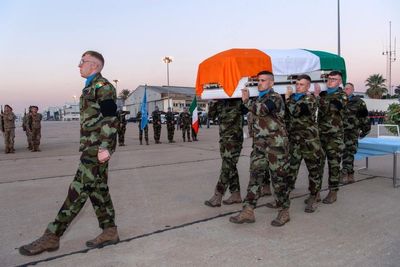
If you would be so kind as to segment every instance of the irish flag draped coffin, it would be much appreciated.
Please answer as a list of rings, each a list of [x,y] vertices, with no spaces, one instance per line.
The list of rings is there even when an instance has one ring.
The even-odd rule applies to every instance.
[[[199,128],[198,111],[197,104],[197,100],[196,96],[195,96],[190,106],[189,111],[192,117],[192,127],[196,134],[198,133]]]
[[[319,83],[323,91],[328,73],[333,70],[341,71],[343,75],[343,82],[346,82],[346,70],[344,58],[328,52],[302,49],[267,49],[263,50],[253,49],[231,49],[219,53],[205,60],[199,64],[196,85],[196,95],[201,96],[202,99],[213,99],[236,98],[241,97],[241,89],[245,87],[250,88],[250,96],[257,96],[257,83],[256,76],[259,71],[266,70],[273,72],[275,76],[275,83],[274,90],[280,93],[284,93],[287,86],[295,83],[296,77],[300,74],[308,74],[311,78],[313,83]],[[313,85],[310,90],[313,91]]]

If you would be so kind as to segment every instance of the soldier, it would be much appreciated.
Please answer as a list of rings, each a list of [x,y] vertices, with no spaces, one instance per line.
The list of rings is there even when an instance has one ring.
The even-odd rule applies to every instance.
[[[348,97],[349,101],[345,108],[344,131],[344,140],[345,148],[343,152],[342,161],[341,182],[345,184],[354,182],[354,155],[356,154],[358,146],[358,137],[362,138],[366,136],[370,132],[371,128],[368,117],[368,112],[367,107],[364,101],[359,97],[353,95],[354,91],[354,85],[351,83],[346,83],[344,90]]]
[[[348,100],[347,96],[339,86],[342,82],[342,74],[338,71],[333,71],[328,74],[327,89],[326,91],[321,92],[319,87],[315,86],[314,94],[318,96],[319,94],[318,105],[318,123],[321,145],[325,155],[321,160],[321,168],[324,168],[326,158],[328,159],[329,177],[329,192],[323,201],[324,204],[333,204],[337,199],[337,192],[339,189],[340,165],[342,154],[344,148],[343,135],[343,127],[344,109]]]
[[[174,114],[171,109],[172,108],[168,107],[168,111],[166,114],[166,120],[168,135],[168,142],[171,143],[175,143],[174,139],[173,141],[175,126],[175,121]]]
[[[187,107],[184,107],[182,113],[180,113],[180,122],[182,133],[183,142],[185,142],[185,133],[187,133],[187,136],[188,142],[192,142],[191,139],[190,135],[191,127],[191,117],[189,112],[188,111]]]
[[[288,186],[289,148],[289,142],[284,120],[284,114],[285,108],[284,101],[280,95],[273,90],[274,78],[273,73],[266,71],[262,71],[257,74],[259,82],[258,85],[259,96],[255,99],[249,100],[249,92],[247,88],[242,90],[242,99],[248,109],[252,114],[254,122],[253,125],[253,141],[254,145],[250,158],[250,179],[247,193],[242,210],[238,215],[230,217],[230,222],[239,224],[244,223],[251,223],[255,222],[254,210],[256,206],[259,195],[260,186],[265,175],[265,166],[268,165],[275,194],[276,200],[276,207],[280,207],[278,215],[271,223],[272,226],[282,226],[290,221],[289,212],[290,203]]]
[[[5,153],[15,153],[14,145],[15,131],[15,123],[16,117],[12,110],[11,106],[7,105],[5,105],[4,113],[1,113],[0,115],[2,118],[2,128],[4,136],[5,148]]]
[[[316,202],[320,200],[319,193],[321,189],[323,169],[320,164],[320,161],[324,156],[321,146],[318,129],[316,121],[317,103],[316,97],[309,93],[311,78],[307,75],[299,75],[296,82],[296,92],[292,94],[290,92],[291,87],[288,88],[289,96],[286,101],[287,113],[286,112],[288,130],[290,143],[290,177],[292,178],[289,190],[293,190],[297,177],[301,162],[304,158],[309,174],[309,187],[310,195],[306,202],[305,212],[311,213],[316,210]]]
[[[117,112],[118,126],[118,133],[117,131],[118,136],[118,140],[119,146],[125,146],[124,141],[124,137],[125,135],[127,122],[125,116],[127,113],[124,111],[120,110]]]
[[[40,150],[39,148],[41,136],[41,124],[42,116],[38,111],[38,107],[36,106],[31,106],[31,115],[29,116],[28,123],[28,127],[31,134],[32,141],[32,145],[33,147],[31,151],[34,152],[39,152]]]
[[[155,106],[155,110],[152,113],[153,124],[154,138],[156,144],[161,144],[160,140],[161,130],[161,113],[159,110],[158,106]]]
[[[145,134],[145,136],[146,145],[149,145],[148,130],[148,125],[147,123],[145,127],[142,131],[141,126],[142,114],[140,110],[139,110],[136,116],[137,122],[138,122],[139,134],[140,145],[144,144],[142,143],[143,135],[143,130]]]
[[[209,110],[208,114],[209,118],[215,120],[218,116],[219,126],[219,140],[220,154],[222,161],[219,179],[215,188],[213,196],[209,200],[205,201],[205,205],[212,207],[221,207],[221,202],[226,205],[229,205],[243,202],[240,193],[240,185],[238,171],[236,166],[239,159],[242,148],[243,140],[243,114],[248,113],[240,99],[228,99],[211,102],[209,105]],[[229,198],[223,201],[222,199],[228,187],[231,194]]]
[[[29,128],[29,118],[32,112],[31,109],[32,106],[30,106],[28,110],[28,113],[25,112],[24,114],[22,126],[23,127],[23,131],[25,131],[27,139],[28,147],[26,147],[30,150],[32,150],[33,149],[32,136],[31,132]]]
[[[108,162],[115,149],[117,128],[116,107],[116,90],[108,80],[102,77],[101,73],[104,63],[104,58],[100,53],[93,51],[87,51],[83,55],[79,65],[81,76],[87,80],[80,99],[80,124],[81,128],[80,149],[82,153],[79,166],[74,179],[70,185],[67,197],[54,221],[49,224],[43,236],[31,243],[20,247],[19,252],[23,255],[31,256],[47,251],[58,250],[60,238],[72,221],[82,208],[89,197],[94,208],[102,233],[94,239],[86,242],[87,246],[91,248],[112,244],[119,242],[119,237],[115,220],[115,212],[107,184],[108,176]]]

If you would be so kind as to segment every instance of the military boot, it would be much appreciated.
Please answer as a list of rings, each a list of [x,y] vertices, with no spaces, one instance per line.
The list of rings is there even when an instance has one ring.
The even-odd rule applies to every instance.
[[[288,222],[290,221],[289,213],[289,209],[285,208],[287,209],[281,209],[278,214],[277,218],[274,219],[271,223],[272,226],[276,226],[278,227],[282,226]]]
[[[321,199],[319,191],[315,197],[315,201],[317,202],[321,202]],[[303,201],[305,202],[303,203],[308,204],[308,200],[310,199],[311,195],[308,195],[310,196]]]
[[[324,198],[322,202],[325,204],[331,204],[337,201],[337,191],[334,191],[330,190],[327,196]]]
[[[183,142],[187,142],[185,140],[185,137],[183,137]]]
[[[314,196],[310,195],[306,204],[307,204],[304,211],[307,213],[311,213],[315,212],[315,211],[317,208],[316,204],[317,204],[316,196]]]
[[[247,206],[242,209],[242,210],[238,215],[230,217],[229,221],[236,224],[249,223],[254,223],[255,221],[254,209],[251,207]]]
[[[354,174],[348,174],[347,183],[345,184],[350,184],[355,182],[354,178]]]
[[[188,137],[188,142],[192,142],[193,141],[189,138]]]
[[[281,207],[281,203],[280,205],[277,201],[274,200],[274,201],[266,203],[266,205],[265,203],[266,207],[273,209],[277,209]]]
[[[241,203],[242,201],[241,196],[239,191],[237,192],[233,192],[229,198],[225,200],[221,201],[223,202],[223,204],[227,205],[231,205],[237,203]]]
[[[103,247],[107,245],[115,244],[119,242],[119,237],[118,233],[117,228],[115,225],[114,227],[110,227],[103,229],[103,232],[94,239],[90,240],[86,242],[86,246],[92,248],[99,248]]]
[[[204,204],[210,207],[220,207],[221,205],[221,203],[223,195],[219,192],[215,192],[215,193],[211,199],[204,202]]]
[[[140,141],[140,145],[144,144],[143,143],[141,139]]]
[[[262,186],[260,194],[260,197],[269,196],[273,195],[272,194],[270,187],[270,186],[271,185],[267,184],[263,186]]]
[[[339,179],[339,183],[342,184],[346,184],[348,180],[348,174],[346,173],[342,173]]]
[[[19,252],[21,255],[30,256],[39,254],[45,251],[54,251],[59,249],[59,237],[57,236],[53,233],[48,230],[46,230],[42,236],[38,239],[29,244],[22,246],[19,248]]]

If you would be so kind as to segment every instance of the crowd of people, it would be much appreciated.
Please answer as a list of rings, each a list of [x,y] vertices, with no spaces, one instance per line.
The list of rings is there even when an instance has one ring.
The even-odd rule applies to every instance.
[[[231,99],[217,100],[210,103],[208,117],[213,120],[218,118],[220,154],[222,160],[220,174],[212,197],[203,204],[213,208],[243,202],[243,207],[239,214],[229,218],[230,222],[239,224],[255,222],[254,210],[260,197],[273,194],[275,200],[266,206],[278,210],[278,216],[270,223],[274,226],[282,226],[289,222],[290,194],[294,188],[301,161],[304,159],[309,173],[309,196],[306,200],[304,212],[311,213],[317,209],[317,204],[321,199],[320,193],[325,162],[328,161],[329,175],[328,174],[329,193],[321,202],[332,205],[336,200],[340,182],[347,183],[354,182],[353,162],[358,138],[366,136],[370,130],[366,105],[359,97],[353,95],[354,87],[350,82],[346,84],[344,90],[340,86],[342,82],[341,72],[333,71],[329,74],[327,84],[328,89],[322,92],[317,85],[313,94],[309,92],[311,81],[308,75],[298,75],[295,92],[290,88],[284,98],[273,90],[274,74],[268,71],[261,71],[258,75],[258,96],[250,98],[248,89],[242,89],[242,99]],[[107,184],[108,178],[108,163],[118,143],[124,146],[124,137],[117,138],[117,133],[124,134],[124,127],[120,127],[122,113],[117,113],[116,98],[116,91],[112,84],[100,74],[104,64],[104,57],[96,51],[86,51],[79,62],[80,76],[86,79],[80,100],[80,162],[74,178],[69,187],[67,196],[56,216],[47,226],[42,236],[36,240],[19,248],[20,254],[29,256],[39,254],[45,251],[53,251],[59,248],[60,238],[90,197],[102,232],[95,238],[86,242],[88,248],[98,248],[119,242],[119,236],[115,220],[115,212]],[[241,199],[239,177],[237,165],[243,144],[243,115],[249,113],[249,132],[252,139],[252,150],[250,158],[250,177],[245,198]],[[180,115],[182,130],[182,137],[184,141],[198,140],[196,136],[190,136],[191,117],[186,108]],[[157,107],[152,114],[155,144],[160,144],[161,114]],[[169,143],[174,143],[174,114],[169,109],[166,114]],[[146,144],[149,143],[147,126],[143,128],[139,126],[141,146],[144,132]],[[221,200],[228,188],[231,194],[227,199]],[[138,113],[137,118],[142,119],[142,114]]]
[[[383,124],[385,120],[386,113],[385,111],[371,110],[368,113],[369,120],[371,125],[379,124]]]

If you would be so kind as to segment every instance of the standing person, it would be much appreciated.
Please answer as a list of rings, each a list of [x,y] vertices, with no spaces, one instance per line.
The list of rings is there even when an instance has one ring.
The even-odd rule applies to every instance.
[[[337,199],[337,192],[339,189],[340,169],[340,165],[342,154],[344,148],[343,133],[343,129],[344,109],[347,105],[348,97],[339,86],[342,82],[342,74],[338,71],[333,71],[328,74],[327,87],[326,91],[321,92],[319,87],[315,86],[314,94],[319,95],[318,104],[318,122],[321,145],[325,155],[321,160],[321,168],[324,168],[326,157],[328,161],[329,175],[328,185],[329,183],[329,193],[323,200],[323,204],[333,204]]]
[[[81,154],[80,163],[74,179],[70,185],[67,197],[54,221],[48,224],[47,228],[42,237],[29,244],[20,247],[19,252],[23,255],[31,256],[47,251],[58,250],[60,238],[84,205],[87,199],[90,198],[98,220],[102,233],[94,239],[86,242],[87,247],[98,247],[119,242],[119,237],[115,220],[115,212],[107,184],[108,176],[108,161],[115,150],[117,126],[116,109],[116,91],[112,84],[100,74],[104,64],[104,58],[100,53],[93,51],[87,51],[82,56],[79,66],[81,76],[87,79],[80,100],[80,123],[81,129],[80,148]]]
[[[15,153],[14,145],[15,131],[15,123],[16,117],[12,110],[13,110],[11,106],[7,105],[5,105],[4,111],[5,112],[0,114],[2,118],[3,125],[2,128],[4,128],[4,135],[5,149],[5,153]]]
[[[144,130],[146,145],[149,145],[148,130],[148,125],[147,123],[145,127],[142,131],[141,126],[142,114],[140,110],[139,110],[136,116],[137,121],[139,130],[139,135],[140,145],[142,145],[143,136],[143,132]]]
[[[32,144],[33,148],[31,151],[34,152],[38,152],[40,151],[39,146],[40,146],[41,132],[41,124],[42,116],[38,111],[38,107],[36,106],[31,106],[31,111],[32,111],[29,117],[28,123],[28,127],[30,131],[32,140]]]
[[[237,168],[237,164],[241,153],[243,142],[243,114],[247,113],[241,99],[226,99],[224,100],[218,100],[214,102],[210,102],[208,115],[210,119],[215,120],[218,116],[219,126],[219,139],[220,155],[222,160],[220,172],[218,181],[215,187],[213,196],[203,204],[212,207],[221,207],[221,202],[226,205],[229,205],[242,202],[240,191],[240,187],[239,176]],[[232,195],[226,200],[222,201],[223,196],[228,189]]]
[[[371,128],[368,117],[368,112],[367,107],[364,101],[359,97],[354,95],[354,85],[351,83],[346,83],[344,90],[348,97],[349,101],[345,108],[344,127],[344,141],[345,147],[343,153],[342,159],[341,182],[345,184],[354,182],[354,155],[356,154],[358,146],[358,137],[362,138],[366,136],[370,132]]]
[[[27,139],[28,147],[26,147],[30,150],[32,150],[33,149],[32,136],[31,132],[29,128],[29,118],[32,112],[31,109],[32,107],[30,106],[28,110],[28,113],[25,113],[23,119],[22,128],[23,126],[23,131],[25,131]]]
[[[118,132],[117,130],[118,138],[118,142],[119,146],[125,146],[124,140],[126,129],[127,122],[126,119],[126,112],[121,110],[120,109],[117,113],[118,127]]]
[[[168,106],[168,111],[166,114],[166,120],[168,135],[168,142],[171,143],[175,143],[174,139],[173,141],[174,136],[175,124],[174,126],[175,121],[174,114],[172,111],[173,110],[169,107]]]
[[[274,74],[268,71],[262,71],[257,74],[259,82],[258,85],[259,96],[253,100],[249,100],[249,92],[247,88],[242,90],[242,99],[245,105],[252,114],[254,122],[253,125],[253,140],[254,144],[250,159],[250,179],[247,193],[242,210],[238,215],[230,217],[230,222],[239,224],[244,223],[251,223],[255,222],[254,210],[256,206],[259,195],[260,186],[265,175],[265,166],[268,165],[275,194],[276,200],[276,206],[280,208],[278,215],[271,223],[272,226],[282,226],[290,221],[289,212],[290,203],[288,186],[289,180],[288,172],[289,162],[289,142],[284,120],[285,105],[281,96],[273,90],[274,80]]]
[[[153,124],[154,138],[156,144],[161,144],[160,140],[161,130],[161,113],[159,110],[158,106],[155,106],[155,110],[152,113]]]
[[[192,118],[189,112],[188,111],[187,107],[184,107],[183,110],[184,111],[180,113],[180,119],[182,134],[183,142],[186,142],[185,135],[187,132],[187,138],[188,142],[193,142],[191,141],[190,132],[192,127],[191,126]]]
[[[286,112],[287,124],[286,123],[289,136],[290,158],[290,167],[289,172],[292,179],[289,190],[293,190],[297,177],[301,162],[304,158],[309,174],[308,176],[309,182],[309,189],[310,195],[306,202],[305,212],[311,213],[316,210],[316,202],[321,200],[319,193],[321,189],[322,183],[323,167],[321,167],[320,161],[324,156],[321,145],[318,128],[316,121],[317,104],[317,100],[315,96],[309,92],[311,82],[311,78],[307,75],[298,75],[296,82],[296,89],[295,93],[291,94],[289,89],[288,97],[286,101],[287,113]]]

